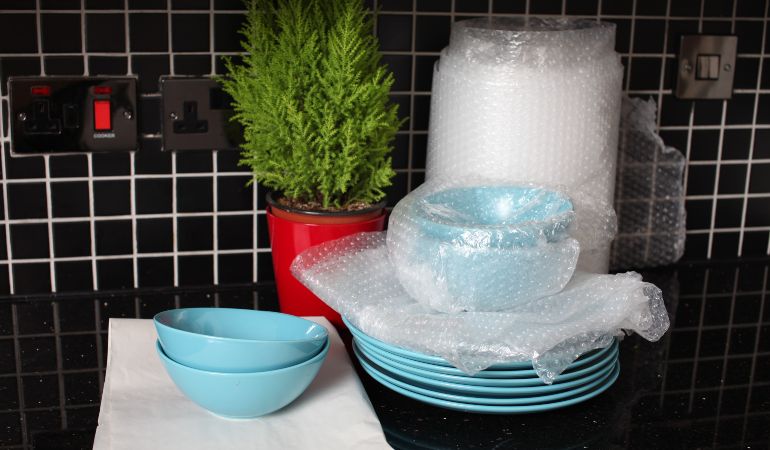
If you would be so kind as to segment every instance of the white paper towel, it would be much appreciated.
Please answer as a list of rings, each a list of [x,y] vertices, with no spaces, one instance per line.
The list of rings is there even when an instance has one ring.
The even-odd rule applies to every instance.
[[[329,329],[331,344],[326,361],[308,389],[290,405],[272,414],[251,420],[229,420],[218,417],[204,410],[185,397],[175,386],[163,368],[155,350],[156,333],[151,320],[131,319],[110,319],[107,373],[94,445],[95,449],[313,449],[372,449],[389,448],[375,413],[347,355],[343,343],[332,325],[322,317],[309,317]]]
[[[483,18],[456,22],[453,26],[449,46],[443,51],[434,71],[426,168],[426,180],[437,178],[460,179],[477,176],[502,179],[511,182],[561,186],[586,194],[611,207],[614,192],[622,75],[619,56],[614,50],[615,24],[570,19],[506,18]],[[581,240],[580,271],[607,272],[609,257],[609,241],[599,248],[588,249]]]

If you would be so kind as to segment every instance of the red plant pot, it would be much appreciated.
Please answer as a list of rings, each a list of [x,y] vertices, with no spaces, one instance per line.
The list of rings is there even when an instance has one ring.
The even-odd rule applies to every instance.
[[[383,231],[386,217],[382,207],[356,215],[345,214],[344,216],[307,214],[287,211],[276,206],[274,202],[268,201],[273,204],[267,208],[268,227],[272,252],[273,265],[281,312],[298,316],[324,316],[339,329],[345,328],[338,313],[332,309],[299,282],[290,272],[290,265],[297,255],[306,249],[324,242],[360,232]],[[328,223],[340,218],[346,223]],[[311,223],[320,221],[326,223]]]

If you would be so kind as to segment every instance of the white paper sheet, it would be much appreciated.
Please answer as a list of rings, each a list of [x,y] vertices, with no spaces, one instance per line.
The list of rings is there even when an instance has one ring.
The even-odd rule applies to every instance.
[[[156,333],[151,320],[133,319],[110,319],[107,371],[94,449],[333,449],[372,449],[389,448],[378,420],[350,361],[340,338],[331,324],[322,317],[309,317],[328,329],[331,344],[327,358],[314,381],[300,397],[282,410],[256,419],[244,420],[231,420],[218,417],[201,408],[185,397],[176,387],[163,368],[155,349]]]

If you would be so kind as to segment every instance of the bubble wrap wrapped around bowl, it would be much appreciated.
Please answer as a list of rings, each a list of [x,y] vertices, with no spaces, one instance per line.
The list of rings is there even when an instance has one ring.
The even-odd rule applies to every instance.
[[[577,357],[593,349],[609,345],[613,336],[623,335],[621,330],[635,331],[648,340],[659,340],[670,324],[659,289],[643,280],[634,272],[614,275],[576,273],[562,291],[554,295],[525,302],[505,311],[448,313],[437,311],[414,300],[401,285],[387,251],[385,232],[379,233],[360,233],[313,247],[300,254],[292,264],[292,273],[325,302],[348,319],[357,327],[374,338],[415,351],[444,358],[463,371],[471,375],[496,363],[531,360],[537,373],[545,382],[550,383]]]
[[[584,20],[521,18],[483,18],[456,22],[453,26],[449,45],[443,52],[434,70],[425,179],[481,176],[518,181],[523,180],[544,185],[565,185],[571,197],[574,190],[580,190],[611,206],[614,190],[622,75],[619,55],[614,52],[615,24]],[[609,242],[599,246],[588,245],[578,237],[582,251],[577,269],[606,273],[609,259]]]
[[[567,234],[575,215],[571,200],[561,192],[534,186],[485,183],[471,184],[433,180],[424,184],[401,200],[394,209],[389,220],[387,247],[401,284],[411,297],[431,308],[446,312],[473,311],[494,311],[509,308],[519,303],[559,292],[573,275],[580,249],[578,242]]]

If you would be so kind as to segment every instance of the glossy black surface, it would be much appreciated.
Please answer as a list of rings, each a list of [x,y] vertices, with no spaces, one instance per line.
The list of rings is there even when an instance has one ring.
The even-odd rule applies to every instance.
[[[359,371],[389,441],[395,448],[640,448],[770,448],[770,299],[768,295],[768,261],[742,264],[668,268],[644,273],[645,277],[663,289],[673,326],[662,340],[653,344],[631,335],[621,343],[621,375],[613,387],[595,399],[561,410],[541,414],[500,416],[459,413],[429,406],[393,393]],[[90,448],[98,418],[100,391],[104,380],[108,319],[112,317],[150,317],[161,310],[183,306],[211,306],[274,309],[278,306],[273,285],[212,290],[142,291],[86,297],[68,296],[0,300],[0,448]]]

